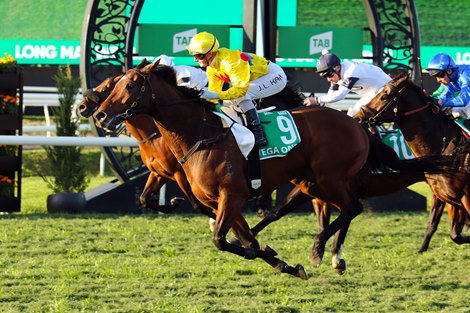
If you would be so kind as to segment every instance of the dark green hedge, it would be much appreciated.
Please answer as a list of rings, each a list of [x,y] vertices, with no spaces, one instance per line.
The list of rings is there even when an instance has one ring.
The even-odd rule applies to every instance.
[[[43,38],[56,39],[71,39],[76,40],[80,39],[87,0],[64,1],[60,0],[17,0],[13,1],[0,1],[0,12],[2,12],[2,39],[16,38],[29,39],[39,39]],[[468,0],[415,0],[417,10],[419,18],[422,45],[445,46],[470,46],[470,4]],[[298,26],[305,26],[364,27],[369,27],[363,5],[361,0],[298,0]],[[366,34],[364,38],[368,43],[369,39]],[[202,5],[196,1],[194,5]]]
[[[442,1],[430,0],[415,0],[415,4],[418,16],[421,36],[421,44],[428,46],[470,46],[470,5],[469,1],[448,0]],[[368,23],[363,4],[360,0],[347,1],[343,0],[330,0],[326,1],[312,0],[298,0],[298,26],[322,26],[345,27],[368,27]],[[365,37],[366,42],[369,42],[369,38]]]

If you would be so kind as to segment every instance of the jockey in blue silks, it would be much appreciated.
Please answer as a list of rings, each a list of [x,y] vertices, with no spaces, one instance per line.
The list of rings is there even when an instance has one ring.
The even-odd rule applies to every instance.
[[[453,112],[456,112],[468,118],[470,117],[470,65],[461,65],[457,66],[455,62],[448,54],[442,53],[437,53],[429,62],[427,69],[430,75],[436,78],[437,82],[444,85],[446,89],[439,95],[439,104],[443,107],[453,107]]]

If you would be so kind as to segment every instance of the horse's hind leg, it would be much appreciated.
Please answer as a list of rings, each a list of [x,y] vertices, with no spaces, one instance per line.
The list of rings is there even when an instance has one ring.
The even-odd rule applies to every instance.
[[[344,242],[350,223],[341,228],[335,235],[331,250],[332,256],[332,267],[338,274],[342,275],[346,270],[346,261],[342,259],[341,254]],[[319,232],[323,231],[327,225],[329,225],[331,213],[331,205],[326,202],[316,199],[311,201],[318,219]]]
[[[317,267],[322,263],[325,249],[326,242],[337,232],[340,231],[333,247],[333,253],[338,254],[340,251],[340,247],[344,241],[351,220],[361,213],[363,209],[362,205],[358,199],[352,194],[347,192],[345,186],[336,186],[334,182],[331,185],[332,188],[326,189],[327,185],[326,181],[320,184],[324,190],[330,190],[329,194],[332,199],[337,199],[335,205],[339,208],[340,212],[339,216],[321,232],[316,237],[310,255],[310,259],[312,266]]]
[[[332,251],[331,249],[332,257],[332,267],[337,273],[341,275],[345,273],[346,269],[346,260],[342,259],[341,254],[346,235],[350,225],[350,222],[345,222],[344,226],[336,233],[332,245]]]
[[[243,204],[239,200],[237,205],[237,199],[219,196],[219,205],[217,211],[217,216],[212,239],[216,247],[222,251],[227,251],[249,259],[261,258],[280,272],[287,273],[304,279],[308,278],[304,268],[300,265],[293,267],[288,265],[283,261],[275,257],[277,253],[270,248],[260,249],[259,244],[251,232],[246,221],[240,213]],[[248,246],[247,248],[235,245],[226,240],[226,236],[231,227],[239,237],[243,244]],[[230,208],[227,203],[231,204]]]
[[[311,197],[301,192],[299,188],[293,188],[289,193],[283,201],[278,205],[267,215],[251,229],[254,236],[255,236],[266,227],[273,222],[278,220],[298,207],[307,201],[311,199]]]
[[[424,239],[422,243],[421,247],[419,251],[421,253],[427,251],[429,246],[430,241],[433,235],[436,231],[445,207],[446,203],[439,199],[433,194],[433,204],[430,211],[426,229]]]

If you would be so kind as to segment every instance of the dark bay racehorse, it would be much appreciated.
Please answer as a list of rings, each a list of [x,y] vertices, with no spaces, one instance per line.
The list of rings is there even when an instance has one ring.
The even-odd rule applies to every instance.
[[[363,198],[386,195],[390,193],[398,191],[416,182],[425,181],[424,173],[409,173],[404,171],[387,174],[387,177],[381,176],[382,177],[373,176],[369,177],[369,181],[365,182],[365,189],[367,192]],[[252,228],[252,232],[256,235],[269,224],[278,220],[299,206],[304,202],[309,200],[309,197],[301,194],[300,191],[293,191],[273,210],[269,212],[265,212],[265,218],[259,223]],[[436,230],[445,207],[445,202],[434,196],[430,209],[428,221],[423,242],[419,251],[423,252],[427,250],[432,236]],[[303,105],[304,96],[298,92],[294,92],[294,88],[290,88],[290,91],[280,96],[265,98],[260,104],[260,108],[274,106],[279,108],[288,109],[298,107]],[[318,219],[319,232],[323,230],[330,220],[331,211],[333,207],[318,199],[314,199],[312,202],[313,209]],[[383,153],[395,154],[392,148],[388,153],[383,146]]]
[[[307,275],[302,266],[291,267],[276,257],[277,253],[269,247],[261,247],[254,237],[241,213],[241,209],[251,194],[246,177],[246,162],[228,128],[224,128],[219,118],[210,111],[211,103],[195,97],[184,87],[177,87],[174,70],[170,67],[160,66],[156,63],[128,71],[94,115],[98,125],[107,129],[113,129],[120,123],[136,114],[147,113],[155,118],[161,134],[175,156],[181,163],[194,194],[203,204],[216,210],[216,225],[212,239],[217,248],[242,256],[248,259],[261,258],[276,269],[306,279]],[[338,111],[322,107],[310,107],[291,111],[302,140],[285,158],[275,158],[261,161],[262,182],[261,193],[271,192],[282,184],[291,181],[304,193],[335,205],[340,211],[340,215],[315,238],[310,257],[313,265],[317,267],[322,261],[326,241],[336,233],[335,241],[344,241],[351,220],[363,210],[359,200],[363,178],[370,175],[371,160],[370,147],[371,143],[367,133],[356,121]],[[423,167],[423,160],[413,160],[413,162],[401,162],[397,165],[429,170],[435,168],[428,163]],[[225,237],[231,227],[243,244],[243,248],[230,243]]]
[[[454,172],[450,175],[427,175],[427,181],[433,193],[435,199],[448,203],[448,213],[451,224],[450,238],[458,244],[470,243],[470,236],[462,236],[462,230],[470,214],[470,176],[468,172],[470,158],[469,141],[464,135],[460,127],[447,115],[434,105],[429,97],[424,94],[422,90],[405,76],[399,76],[391,81],[371,102],[358,113],[356,117],[361,119],[370,124],[374,124],[386,122],[394,122],[401,130],[408,145],[416,157],[434,154],[450,155],[459,167],[467,170],[467,174],[463,176],[460,172]],[[442,202],[437,201],[439,207],[435,214],[431,214],[428,221],[428,227],[423,244],[420,251],[426,251],[431,238],[436,229],[444,207]]]

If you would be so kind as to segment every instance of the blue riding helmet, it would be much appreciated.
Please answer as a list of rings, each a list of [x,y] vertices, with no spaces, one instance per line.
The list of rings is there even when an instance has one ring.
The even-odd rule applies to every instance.
[[[439,74],[441,72],[450,69],[458,68],[455,62],[448,54],[443,53],[439,53],[432,57],[428,64],[427,70],[431,76],[435,76]]]
[[[341,64],[341,61],[339,57],[334,54],[330,53],[329,53],[322,55],[319,59],[317,63],[317,70],[316,72],[322,76],[324,76],[328,73],[332,71],[335,67]]]

